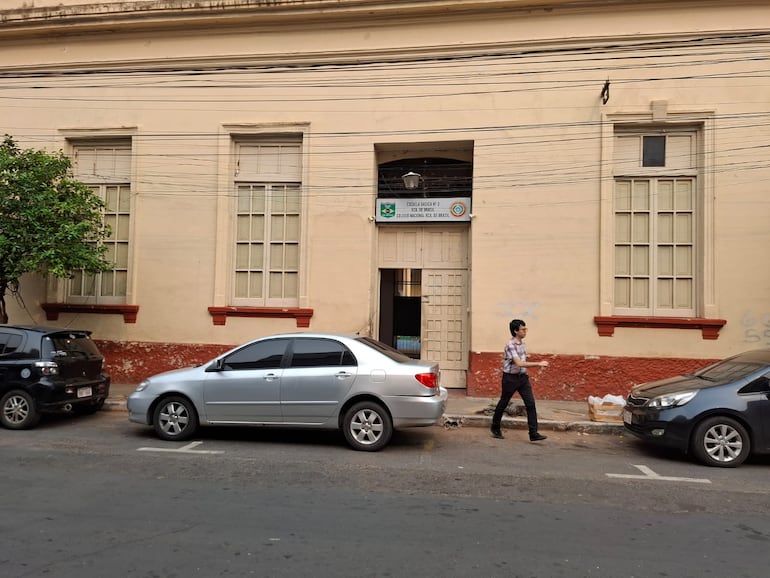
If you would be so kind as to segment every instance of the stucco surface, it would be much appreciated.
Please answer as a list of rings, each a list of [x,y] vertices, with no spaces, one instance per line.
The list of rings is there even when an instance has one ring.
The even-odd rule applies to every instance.
[[[130,262],[126,303],[139,306],[136,323],[125,323],[120,315],[62,314],[56,324],[91,329],[102,344],[113,379],[131,383],[158,371],[203,362],[229,347],[267,334],[299,330],[293,319],[228,318],[225,326],[214,326],[208,308],[232,305],[234,141],[245,136],[291,133],[303,138],[301,290],[295,306],[313,310],[310,331],[378,333],[379,297],[378,225],[373,218],[379,148],[388,149],[388,160],[440,152],[454,142],[472,143],[473,180],[467,296],[468,390],[471,395],[497,395],[500,351],[510,318],[523,318],[531,328],[532,349],[553,362],[549,369],[532,377],[541,398],[583,400],[587,395],[622,394],[634,383],[672,375],[743,350],[770,345],[770,274],[764,253],[770,246],[767,147],[770,137],[770,83],[767,72],[770,7],[767,2],[703,2],[579,2],[529,2],[486,2],[496,11],[474,10],[480,2],[330,2],[326,4],[377,7],[383,18],[319,11],[310,18],[291,16],[279,27],[258,13],[281,3],[253,2],[249,17],[213,8],[203,21],[169,13],[150,24],[146,13],[64,22],[30,13],[27,30],[0,21],[0,110],[6,131],[23,146],[70,152],[78,140],[122,138],[132,148]],[[695,315],[727,320],[716,340],[704,340],[699,329],[619,328],[612,337],[600,336],[592,319],[612,312],[612,200],[605,190],[612,179],[612,135],[614,122],[655,128],[685,125],[701,131]],[[9,301],[12,322],[47,322],[39,304],[64,298],[64,288],[28,275],[20,302]],[[54,1],[11,1],[0,8],[0,16],[20,17],[18,9],[53,7]],[[97,17],[99,3],[85,3]],[[600,95],[610,81],[607,103]]]

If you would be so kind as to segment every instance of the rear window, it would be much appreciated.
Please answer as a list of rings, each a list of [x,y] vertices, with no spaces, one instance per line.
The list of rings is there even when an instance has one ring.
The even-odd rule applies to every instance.
[[[101,356],[97,347],[87,334],[67,333],[48,335],[45,340],[50,346],[55,356],[86,357]]]
[[[369,337],[358,337],[357,340],[362,342],[371,347],[395,361],[403,363],[404,362],[410,363],[414,362],[414,359],[402,353],[386,344]]]
[[[293,352],[290,367],[325,367],[348,366],[356,365],[356,360],[350,351],[339,342],[327,339],[301,338],[293,341]]]

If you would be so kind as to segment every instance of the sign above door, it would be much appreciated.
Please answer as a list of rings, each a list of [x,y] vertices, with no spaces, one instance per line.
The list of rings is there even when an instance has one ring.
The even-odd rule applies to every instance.
[[[441,198],[424,198],[377,198],[376,203],[375,222],[401,223],[408,222],[457,222],[470,221],[471,197]]]

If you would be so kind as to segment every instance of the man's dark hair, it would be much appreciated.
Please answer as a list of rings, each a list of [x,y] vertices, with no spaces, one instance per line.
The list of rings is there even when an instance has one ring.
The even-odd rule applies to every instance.
[[[526,326],[526,324],[523,320],[519,319],[514,319],[510,322],[509,327],[511,335],[511,336],[515,336],[515,334],[522,326]]]

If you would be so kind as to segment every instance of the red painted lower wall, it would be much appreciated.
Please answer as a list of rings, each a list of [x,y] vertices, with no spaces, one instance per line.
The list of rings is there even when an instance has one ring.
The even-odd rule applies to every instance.
[[[612,394],[625,396],[633,385],[686,373],[704,366],[716,360],[664,358],[603,357],[568,355],[531,355],[528,360],[535,361],[547,359],[551,365],[544,369],[531,369],[530,374],[537,399],[584,401],[590,396],[602,396]],[[169,344],[159,343],[96,341],[106,360],[106,370],[114,383],[135,384],[156,373],[201,364],[234,347],[234,345],[196,344]],[[497,397],[500,393],[501,367],[501,353],[471,353],[466,393],[470,397]]]
[[[231,345],[154,343],[144,342],[115,342],[94,340],[105,358],[105,371],[110,375],[112,383],[127,384],[138,384],[144,379],[158,373],[170,370],[194,366],[204,363],[235,346]]]
[[[626,396],[631,387],[637,384],[678,375],[699,369],[717,360],[669,358],[604,357],[569,355],[530,355],[528,361],[549,360],[549,368],[533,368],[529,370],[536,398],[569,401],[584,401],[590,396],[602,397],[607,394]],[[467,395],[473,397],[494,397],[500,394],[502,353],[476,353],[470,355],[470,367],[467,378]]]

